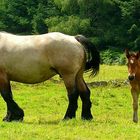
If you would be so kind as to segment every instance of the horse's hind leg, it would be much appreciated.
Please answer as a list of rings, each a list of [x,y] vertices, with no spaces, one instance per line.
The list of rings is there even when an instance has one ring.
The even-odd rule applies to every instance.
[[[77,102],[79,94],[78,94],[75,81],[75,76],[72,74],[68,75],[66,75],[62,77],[64,81],[68,94],[69,103],[68,106],[66,113],[64,117],[64,119],[70,119],[75,118],[76,114],[76,111],[78,107]]]
[[[80,97],[82,101],[82,111],[81,115],[82,119],[89,120],[91,120],[93,118],[91,112],[90,108],[91,108],[90,93],[90,91],[85,82],[83,78],[83,74],[82,73],[78,75],[77,74],[76,82],[79,94],[80,94]]]
[[[3,121],[7,121],[9,122],[13,120],[18,121],[24,120],[23,119],[24,113],[22,109],[17,105],[13,99],[11,89],[10,82],[9,82],[7,77],[5,73],[4,72],[0,72],[0,89],[1,95],[6,103],[7,105],[7,114],[3,119]]]

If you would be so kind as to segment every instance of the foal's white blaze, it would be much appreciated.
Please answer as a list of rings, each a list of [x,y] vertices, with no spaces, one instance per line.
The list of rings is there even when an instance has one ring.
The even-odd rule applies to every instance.
[[[131,59],[130,62],[132,64],[134,64],[134,60]]]

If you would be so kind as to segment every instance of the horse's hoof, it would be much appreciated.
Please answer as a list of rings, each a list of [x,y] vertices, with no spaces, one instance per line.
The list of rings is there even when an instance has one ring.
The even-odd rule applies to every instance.
[[[22,122],[23,120],[23,118],[21,118],[17,120],[13,120],[11,121],[18,122]]]
[[[80,117],[84,120],[92,120],[93,118],[93,117],[91,114],[87,116],[88,115],[85,116]]]
[[[11,122],[11,120],[5,117],[3,119],[4,122]]]
[[[62,119],[65,121],[66,120],[74,119],[76,117],[74,116],[70,116],[72,117],[66,116]]]
[[[134,123],[138,123],[138,120],[133,120]]]
[[[7,114],[3,119],[3,121],[8,122],[14,121],[19,122],[23,121],[24,113],[22,109],[19,109],[17,112],[11,113],[11,111],[8,111]]]
[[[18,122],[22,122],[23,120],[23,118],[15,119],[14,118],[12,119],[5,117],[3,119],[4,122],[12,122],[13,121]]]

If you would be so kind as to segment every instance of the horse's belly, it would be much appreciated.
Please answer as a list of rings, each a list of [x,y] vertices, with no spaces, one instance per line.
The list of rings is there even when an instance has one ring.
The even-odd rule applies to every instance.
[[[24,83],[31,84],[40,83],[47,80],[56,74],[52,74],[54,75],[49,75],[45,76],[47,75],[43,76],[30,77],[27,75],[24,77],[17,77],[13,76],[13,78],[11,75],[10,80],[13,81]],[[26,78],[26,76],[27,76],[27,77]]]
[[[46,69],[45,71],[43,70],[34,70],[30,69],[32,70],[27,71],[29,70],[21,71],[17,71],[11,72],[8,74],[9,78],[11,81],[15,81],[23,83],[33,84],[42,82],[47,80],[53,76],[57,74],[55,72],[50,70],[51,69]]]

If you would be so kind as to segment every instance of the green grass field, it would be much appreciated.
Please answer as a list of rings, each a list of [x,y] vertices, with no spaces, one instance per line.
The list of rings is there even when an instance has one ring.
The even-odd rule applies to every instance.
[[[54,80],[50,80],[40,84],[34,85],[29,85],[21,84],[13,82],[12,86],[14,98],[19,105],[23,108],[25,115],[23,122],[12,122],[10,123],[2,122],[2,118],[5,116],[6,110],[6,106],[2,98],[0,98],[0,140],[97,140],[115,140],[113,139],[122,140],[140,140],[140,133],[139,135],[140,128],[140,123],[136,124],[132,122],[132,102],[129,85],[117,87],[110,86],[102,87],[90,87],[91,91],[92,109],[92,113],[95,118],[91,121],[84,121],[80,119],[81,111],[81,102],[79,98],[78,102],[79,106],[77,111],[77,115],[76,119],[66,121],[62,121],[64,115],[67,108],[68,103],[66,94],[66,90],[62,82],[55,81],[60,79],[56,76]],[[100,74],[94,78],[88,76],[88,74],[85,74],[85,78],[88,83],[95,81],[114,80],[118,79],[125,80],[127,79],[127,70],[126,66],[107,66],[103,65],[101,68]]]

